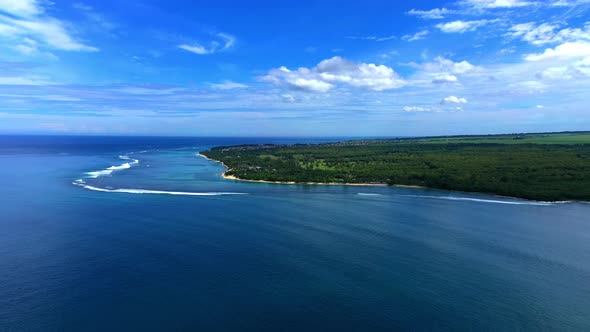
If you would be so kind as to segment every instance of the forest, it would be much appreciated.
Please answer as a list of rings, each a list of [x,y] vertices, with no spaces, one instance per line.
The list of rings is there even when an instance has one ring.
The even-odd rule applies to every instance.
[[[240,179],[305,183],[354,183],[422,186],[441,189],[488,193],[543,201],[590,200],[590,133],[578,132],[574,133],[521,134],[486,136],[464,136],[421,138],[360,140],[320,144],[275,145],[252,145],[225,147],[217,147],[200,153],[210,158],[224,163],[228,168],[227,174]]]

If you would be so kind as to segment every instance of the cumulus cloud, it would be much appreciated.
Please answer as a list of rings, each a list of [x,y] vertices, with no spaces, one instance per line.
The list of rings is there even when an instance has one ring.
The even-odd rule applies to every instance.
[[[468,102],[466,98],[462,98],[454,96],[450,96],[445,98],[444,97],[441,101],[441,104],[465,104]]]
[[[376,91],[388,90],[402,87],[405,83],[393,69],[384,65],[379,65],[367,63],[357,63],[335,56],[335,57],[321,61],[318,65],[312,68],[307,68],[303,67],[296,70],[290,70],[284,66],[279,68],[270,70],[267,75],[260,79],[278,85],[283,85],[295,89],[311,92],[326,92],[334,88],[339,85],[348,86]]]
[[[69,51],[84,51],[88,52],[97,51],[99,50],[95,47],[87,45],[75,38],[67,28],[64,22],[45,14],[45,10],[41,5],[39,1],[33,0],[0,0],[0,36],[16,41],[33,40],[41,47],[47,47],[60,50]],[[20,50],[25,52],[32,51],[32,43],[28,42],[28,46],[21,43]]]
[[[334,85],[320,80],[314,79],[297,78],[289,82],[292,86],[300,89],[305,91],[316,92],[326,92],[332,89]]]
[[[472,78],[481,76],[480,74],[486,71],[482,68],[472,64],[467,61],[455,61],[439,56],[430,61],[422,63],[410,63],[409,65],[417,69],[416,73],[412,76],[410,81],[411,85],[425,87],[434,85],[455,84],[459,84],[462,78]]]
[[[411,9],[411,10],[407,12],[407,14],[417,16],[423,19],[442,19],[446,17],[447,15],[455,13],[457,11],[446,9],[448,8],[433,8],[435,9],[427,10],[423,10]]]
[[[224,33],[216,33],[217,40],[210,41],[207,46],[199,43],[184,44],[178,45],[178,48],[182,49],[195,54],[201,55],[212,54],[221,51],[227,50],[235,45],[236,38],[230,34]]]
[[[402,40],[410,41],[410,42],[424,39],[429,33],[429,31],[428,30],[425,30],[417,32],[414,34],[403,35]]]
[[[569,80],[577,78],[586,78],[590,77],[590,56],[585,57],[580,60],[574,61],[568,60],[563,63],[556,65],[554,65],[537,72],[536,77],[540,79],[549,80]]]
[[[531,23],[528,23],[515,26],[511,29],[513,34],[534,45],[551,44],[560,44],[554,47],[546,48],[543,52],[528,54],[523,57],[528,62],[538,63],[542,67],[537,70],[536,77],[541,80],[571,80],[577,78],[585,78],[590,77],[590,23],[586,23],[585,28],[567,28],[559,30],[557,26],[544,24],[538,25]]]
[[[590,42],[567,42],[562,44],[561,44],[554,48],[547,48],[543,53],[531,54],[525,56],[525,60],[530,61],[540,61],[554,59],[568,59],[584,57],[590,57]]]
[[[452,74],[464,74],[472,72],[481,70],[481,68],[472,64],[467,61],[456,62],[452,60],[440,56],[435,58],[433,62],[430,62],[418,65],[417,66],[428,72],[436,73],[437,75],[445,73]]]
[[[444,23],[437,24],[436,27],[443,32],[448,33],[463,33],[473,31],[482,26],[494,21],[496,20],[488,20],[482,19],[484,20],[480,20],[464,21],[460,20]]]

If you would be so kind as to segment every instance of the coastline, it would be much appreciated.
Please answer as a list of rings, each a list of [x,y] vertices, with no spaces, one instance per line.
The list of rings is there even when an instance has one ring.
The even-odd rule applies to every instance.
[[[394,187],[416,189],[426,189],[445,190],[443,189],[413,185],[395,184],[391,185],[383,183],[333,183],[311,182],[305,182],[305,183],[290,181],[278,181],[256,180],[243,179],[232,175],[227,175],[226,173],[231,170],[228,166],[221,161],[210,158],[198,152],[197,156],[207,159],[207,160],[221,164],[226,170],[220,176],[225,179],[243,182],[260,183],[283,185],[319,185],[342,186],[353,186],[384,187]],[[524,200],[533,202],[550,203],[581,203],[590,204],[590,202],[586,201],[573,200],[549,201],[536,200],[513,196],[508,196],[484,192],[471,192],[451,190],[446,190],[444,191],[472,194],[482,194],[491,195],[500,198],[504,198]]]
[[[339,186],[337,185],[346,186],[359,186],[382,187],[389,187],[387,186],[396,187],[409,188],[424,189],[428,189],[427,187],[411,185],[405,185],[399,184],[389,185],[385,183],[350,183],[328,182],[305,182],[283,181],[256,180],[244,179],[231,175],[227,175],[226,173],[232,170],[221,161],[212,159],[200,153],[196,155],[214,162],[219,163],[226,168],[226,171],[221,174],[221,177],[225,179],[245,182],[260,183],[274,184],[287,185],[322,185]]]

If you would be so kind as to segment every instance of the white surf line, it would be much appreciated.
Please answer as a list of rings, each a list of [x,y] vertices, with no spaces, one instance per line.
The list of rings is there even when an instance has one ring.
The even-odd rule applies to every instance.
[[[199,153],[196,154],[197,157],[201,157],[209,161],[220,164],[226,169],[222,176],[231,169],[226,165],[225,166],[224,162],[212,159],[204,155],[199,152]],[[249,180],[244,180],[242,181],[253,182],[265,182],[267,181]],[[268,183],[270,183],[269,181]]]
[[[383,194],[375,193],[357,193],[357,195],[364,196],[383,196]]]
[[[77,179],[72,182],[72,184],[88,190],[110,193],[144,194],[176,195],[189,196],[210,196],[233,195],[247,195],[247,193],[231,192],[196,192],[174,191],[140,189],[126,188],[110,189],[87,185],[84,179]],[[97,178],[101,176],[109,175],[113,172],[130,168],[134,165],[139,164],[139,160],[128,157],[135,153],[133,152],[126,155],[120,155],[119,158],[123,160],[129,160],[131,161],[117,166],[112,166],[100,171],[89,172],[85,173],[90,178]],[[143,151],[137,152],[142,154]]]
[[[201,157],[209,161],[216,162],[214,163],[219,163],[224,164],[220,161],[218,161],[210,158],[204,155],[199,152],[195,155],[198,157]]]
[[[111,166],[105,169],[97,171],[86,172],[85,174],[90,178],[97,178],[103,176],[109,175],[116,171],[118,171],[131,168],[134,164],[135,165],[139,164],[139,160],[130,158],[130,157],[126,155],[122,155],[118,157],[120,158],[118,159],[126,160],[130,161],[117,166]]]
[[[153,190],[141,189],[122,188],[118,189],[110,189],[97,187],[88,185],[81,179],[77,179],[71,184],[81,187],[85,189],[102,192],[111,193],[117,193],[140,194],[159,194],[172,195],[195,196],[210,196],[233,195],[245,195],[248,193],[228,192],[194,192],[172,191]]]
[[[468,201],[486,203],[502,204],[513,205],[526,205],[545,206],[549,206],[554,204],[557,202],[546,202],[524,201],[512,201],[502,200],[482,199],[462,197],[444,196],[439,196],[417,195],[400,195],[400,196],[420,198],[439,199],[445,200],[462,201]]]

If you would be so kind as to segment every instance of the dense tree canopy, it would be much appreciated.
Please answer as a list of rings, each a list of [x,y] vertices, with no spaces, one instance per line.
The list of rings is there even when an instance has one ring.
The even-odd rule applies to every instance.
[[[586,144],[590,135],[568,135],[559,134],[530,137],[521,135],[501,136],[391,140],[354,141],[313,145],[273,146],[274,145],[253,146],[219,147],[202,153],[210,158],[221,161],[229,168],[227,174],[243,179],[275,181],[353,183],[375,183],[415,185],[444,189],[474,192],[482,192],[540,200],[590,200],[590,144]]]

